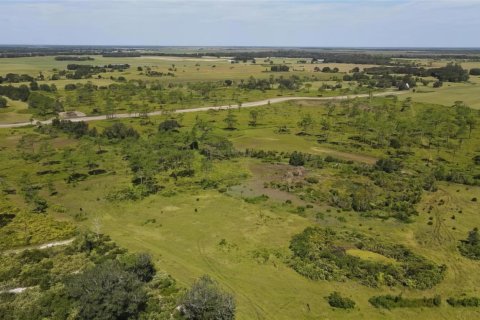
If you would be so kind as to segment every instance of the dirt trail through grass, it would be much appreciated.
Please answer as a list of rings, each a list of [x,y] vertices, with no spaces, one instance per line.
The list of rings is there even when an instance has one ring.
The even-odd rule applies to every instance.
[[[37,249],[41,250],[53,247],[60,246],[65,246],[70,244],[74,241],[74,237],[70,239],[58,241],[54,241],[42,244],[13,249],[2,252],[2,254],[19,253],[20,253],[27,250]]]
[[[327,97],[280,97],[251,102],[242,103],[241,108],[254,107],[289,101],[302,100],[317,100],[321,101],[336,100],[342,100],[358,98],[366,98],[370,96],[369,94],[358,94],[354,95],[350,95]],[[182,113],[199,112],[211,110],[221,110],[234,109],[239,107],[239,105],[224,105],[222,106],[216,106],[175,110],[174,113]],[[41,121],[34,120],[31,122],[12,123],[0,124],[0,128],[10,128],[28,126],[39,122],[42,124],[51,124],[52,119],[49,120]],[[107,120],[111,118],[105,115],[93,116],[80,117],[69,119],[74,122],[78,122],[82,121],[87,122],[92,121]],[[112,117],[118,119],[138,117],[138,114],[128,113],[116,114]],[[393,92],[385,92],[373,94],[373,96],[378,96],[397,95],[407,93],[403,91],[397,91]],[[150,116],[162,115],[163,111],[155,111],[147,114]]]

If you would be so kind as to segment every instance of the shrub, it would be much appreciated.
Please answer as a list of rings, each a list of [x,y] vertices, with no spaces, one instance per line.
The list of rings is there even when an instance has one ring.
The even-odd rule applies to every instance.
[[[480,155],[477,155],[473,157],[473,160],[476,165],[480,165]]]
[[[454,298],[451,297],[446,300],[449,305],[453,307],[479,307],[480,305],[480,298],[476,297],[472,297]]]
[[[0,96],[0,108],[4,108],[7,107],[7,101],[4,97]]]
[[[480,260],[480,236],[478,228],[473,228],[468,234],[467,239],[463,240],[461,240],[460,244],[458,247],[461,254],[466,257],[475,260]]]
[[[127,127],[125,124],[121,123],[116,123],[111,126],[106,128],[103,132],[102,135],[108,139],[118,139],[135,138],[135,139],[139,137],[139,135],[137,131],[131,127]]]
[[[319,179],[315,177],[307,177],[306,180],[308,183],[315,184],[319,182]]]
[[[349,309],[353,309],[355,306],[355,302],[351,299],[346,297],[342,297],[339,292],[335,291],[328,296],[327,299],[330,306],[336,308]]]
[[[378,170],[381,170],[388,173],[391,173],[399,170],[401,166],[400,162],[398,160],[390,158],[385,158],[378,160],[375,165]]]
[[[171,131],[175,131],[182,126],[174,119],[168,119],[170,120],[166,120],[161,123],[160,124],[158,129],[162,132]]]
[[[305,163],[305,158],[304,154],[294,151],[290,156],[289,160],[289,164],[293,166],[303,166]]]
[[[432,298],[412,298],[410,299],[404,298],[400,295],[396,296],[388,295],[382,296],[374,296],[369,299],[369,301],[374,307],[379,308],[391,309],[396,308],[406,308],[429,307],[437,307],[441,305],[441,298],[438,294]]]
[[[479,76],[480,74],[480,68],[473,68],[471,69],[470,69],[469,73],[470,75]]]

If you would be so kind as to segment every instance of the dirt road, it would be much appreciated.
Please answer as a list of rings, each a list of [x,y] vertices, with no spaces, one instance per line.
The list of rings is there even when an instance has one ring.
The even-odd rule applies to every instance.
[[[289,101],[302,100],[315,100],[319,101],[340,100],[369,97],[369,94],[358,94],[354,95],[350,95],[327,97],[280,97],[274,98],[251,102],[242,103],[241,108],[255,107],[278,103]],[[185,109],[181,109],[173,111],[175,113],[180,113],[201,112],[211,110],[223,110],[240,107],[237,105],[225,105],[221,106],[216,106]],[[43,124],[51,124],[52,119],[49,120],[41,121],[34,120],[31,122],[14,123],[0,124],[0,128],[11,128],[28,126],[39,122]],[[78,122],[82,121],[86,122],[93,121],[106,120],[108,119],[106,115],[99,116],[91,116],[79,117],[68,119],[73,122]],[[385,92],[373,94],[374,97],[403,94],[408,91],[395,91],[393,92]],[[120,114],[115,114],[113,118],[117,119],[130,118],[134,118],[138,116],[137,114],[125,113]],[[163,111],[155,111],[147,114],[150,116],[161,115]]]

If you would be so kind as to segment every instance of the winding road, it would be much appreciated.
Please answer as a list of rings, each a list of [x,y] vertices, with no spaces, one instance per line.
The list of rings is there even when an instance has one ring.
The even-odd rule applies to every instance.
[[[280,97],[274,98],[251,102],[242,103],[240,107],[243,108],[254,107],[290,101],[301,100],[315,100],[319,101],[338,100],[342,100],[358,98],[365,98],[371,96],[368,94],[357,94],[355,95],[349,95],[326,97],[300,97],[296,96],[292,97]],[[67,119],[73,122],[78,122],[82,121],[86,122],[113,119],[133,118],[138,117],[138,114],[126,113],[116,114],[112,117],[107,117],[106,115],[77,117]],[[211,110],[224,110],[238,108],[240,105],[225,105],[221,106],[215,106],[175,110],[174,113],[180,113],[201,112]],[[0,128],[12,128],[28,126],[38,123],[45,124],[51,124],[52,119],[41,121],[34,120],[31,122],[12,123],[0,124]],[[374,97],[377,97],[391,95],[398,95],[408,92],[406,91],[394,91],[392,92],[385,92],[373,94]],[[148,113],[148,116],[162,115],[163,111],[155,111]]]

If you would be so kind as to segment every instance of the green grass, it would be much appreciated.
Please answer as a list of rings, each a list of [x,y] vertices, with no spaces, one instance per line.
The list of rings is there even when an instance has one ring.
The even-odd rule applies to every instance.
[[[364,250],[358,249],[347,249],[346,252],[349,255],[357,257],[361,259],[376,262],[391,263],[395,263],[396,260],[371,251]]]
[[[480,77],[471,75],[469,83],[444,83],[441,88],[432,88],[430,84],[429,87],[422,87],[420,84],[415,93],[410,93],[399,98],[404,99],[408,97],[413,97],[414,101],[438,104],[450,106],[454,104],[455,101],[464,101],[469,106],[476,109],[480,109],[480,86]]]

